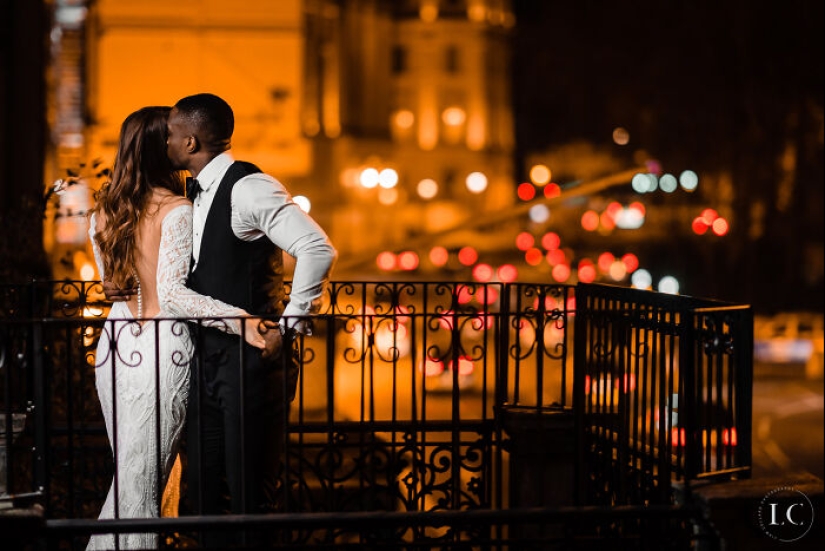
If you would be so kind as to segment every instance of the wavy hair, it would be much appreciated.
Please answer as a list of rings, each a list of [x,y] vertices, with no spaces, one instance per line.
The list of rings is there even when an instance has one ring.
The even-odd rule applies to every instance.
[[[91,212],[102,213],[105,218],[104,228],[95,235],[106,277],[119,287],[131,287],[136,263],[136,238],[139,221],[155,188],[164,188],[183,196],[183,181],[180,175],[173,167],[167,156],[167,119],[172,107],[160,106],[149,106],[128,115],[121,126],[120,135],[111,181],[104,185],[97,194],[96,203]]]

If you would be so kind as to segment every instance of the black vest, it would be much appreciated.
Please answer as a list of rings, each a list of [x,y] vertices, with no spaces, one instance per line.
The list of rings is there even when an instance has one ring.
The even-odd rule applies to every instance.
[[[243,309],[252,314],[280,314],[283,310],[284,289],[283,284],[283,252],[265,236],[252,241],[244,241],[236,237],[231,228],[231,196],[235,183],[246,175],[261,172],[259,168],[250,163],[237,161],[232,164],[219,184],[205,222],[197,266],[189,275],[188,287],[197,292],[220,300]]]

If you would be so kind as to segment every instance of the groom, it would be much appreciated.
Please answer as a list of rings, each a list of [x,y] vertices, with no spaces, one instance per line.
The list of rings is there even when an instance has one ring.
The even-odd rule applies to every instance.
[[[235,161],[229,153],[235,120],[231,107],[217,95],[204,93],[182,98],[173,108],[168,120],[167,153],[175,168],[188,171],[194,179],[186,194],[193,200],[193,258],[188,287],[258,315],[279,317],[280,322],[261,331],[268,342],[263,354],[237,338],[213,328],[193,326],[193,338],[196,347],[189,399],[186,442],[189,498],[196,513],[204,515],[221,514],[227,509],[222,481],[226,480],[229,497],[228,509],[233,513],[254,513],[271,511],[283,449],[289,404],[294,396],[298,368],[292,345],[296,332],[308,334],[311,328],[300,317],[316,311],[337,254],[326,234],[316,222],[300,209],[282,184],[250,163]],[[284,308],[283,250],[296,259],[289,300]],[[205,532],[203,544],[208,547],[223,547],[238,543],[228,531]]]
[[[234,125],[233,109],[221,98],[206,93],[186,97],[177,102],[168,119],[167,153],[175,168],[189,171],[195,180],[190,197],[193,201],[193,265],[187,285],[194,290],[242,308],[253,314],[282,316],[281,322],[264,334],[270,342],[263,356],[237,338],[213,328],[198,327],[195,333],[196,355],[189,406],[187,444],[190,497],[199,514],[217,514],[223,512],[221,479],[227,477],[231,513],[266,512],[273,499],[289,407],[295,391],[297,368],[292,348],[294,333],[308,333],[308,324],[291,316],[303,316],[316,311],[337,254],[324,231],[296,204],[282,184],[250,163],[235,161],[229,153]],[[283,250],[296,259],[289,303],[284,309]]]

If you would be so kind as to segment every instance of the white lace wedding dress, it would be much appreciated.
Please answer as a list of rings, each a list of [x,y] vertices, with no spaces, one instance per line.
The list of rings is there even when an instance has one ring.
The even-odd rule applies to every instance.
[[[96,385],[110,443],[115,458],[116,474],[98,519],[158,517],[159,500],[173,464],[185,418],[189,385],[189,363],[193,350],[186,322],[171,320],[159,321],[155,318],[231,317],[246,314],[243,310],[193,292],[185,287],[191,257],[192,241],[192,206],[181,204],[158,214],[155,221],[141,222],[138,238],[139,261],[136,270],[140,283],[140,302],[149,306],[144,312],[158,312],[143,322],[138,322],[126,302],[115,302],[105,323],[96,352]],[[149,549],[158,547],[157,534],[132,533],[119,536],[119,549]],[[115,549],[114,536],[110,533],[91,536],[87,550]],[[98,248],[94,240],[96,219],[92,216],[89,231],[101,279],[105,276]],[[236,320],[212,323],[234,334],[240,334],[240,323]],[[160,438],[155,428],[160,425]]]

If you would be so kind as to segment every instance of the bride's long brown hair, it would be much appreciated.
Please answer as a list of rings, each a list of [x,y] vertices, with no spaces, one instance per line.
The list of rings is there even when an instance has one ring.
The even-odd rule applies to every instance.
[[[91,212],[101,213],[105,218],[104,228],[94,236],[100,250],[105,276],[118,287],[131,287],[136,263],[136,237],[139,219],[147,207],[154,188],[164,188],[183,196],[183,181],[179,173],[172,166],[167,156],[167,119],[172,107],[160,106],[149,106],[128,115],[121,127],[119,143],[111,180],[98,191],[96,203]]]

